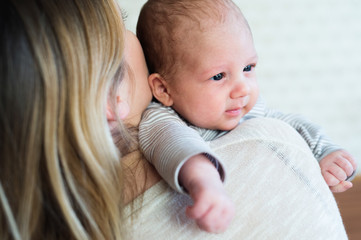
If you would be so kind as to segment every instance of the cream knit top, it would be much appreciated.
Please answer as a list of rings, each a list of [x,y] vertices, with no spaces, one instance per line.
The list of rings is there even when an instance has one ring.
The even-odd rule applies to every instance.
[[[308,239],[330,239],[341,240],[347,238],[340,214],[334,198],[322,177],[318,163],[307,145],[297,132],[288,125],[278,120],[261,118],[256,118],[246,121],[228,134],[209,143],[213,151],[224,160],[227,170],[226,190],[236,205],[236,216],[227,231],[221,234],[210,234],[200,230],[194,222],[186,217],[184,208],[192,202],[188,196],[174,191],[162,180],[149,189],[126,207],[126,228],[129,234],[127,239],[145,240],[156,239],[223,239]]]

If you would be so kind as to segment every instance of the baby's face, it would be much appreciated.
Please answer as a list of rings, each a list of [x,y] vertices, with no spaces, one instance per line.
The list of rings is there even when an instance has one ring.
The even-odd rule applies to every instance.
[[[257,100],[259,93],[258,85],[256,80],[255,67],[257,63],[257,56],[252,37],[248,28],[233,24],[227,24],[228,25],[213,26],[206,31],[199,32],[193,31],[194,35],[190,37],[190,41],[183,45],[184,51],[184,57],[177,70],[175,75],[170,81],[170,92],[174,103],[172,107],[181,115],[191,123],[200,127],[211,129],[230,130],[237,126],[240,119],[253,108]]]

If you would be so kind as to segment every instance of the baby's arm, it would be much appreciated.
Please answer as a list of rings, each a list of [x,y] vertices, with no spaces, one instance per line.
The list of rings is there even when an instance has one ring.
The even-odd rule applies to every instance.
[[[189,193],[194,202],[193,206],[188,206],[186,213],[188,217],[195,220],[200,228],[208,232],[217,233],[224,232],[230,223],[234,216],[235,210],[234,204],[229,198],[225,191],[218,172],[208,158],[201,154],[189,159],[183,166],[180,171],[179,178],[180,182]]]
[[[196,131],[185,124],[172,109],[164,107],[156,103],[152,103],[145,112],[140,125],[139,134],[140,147],[146,157],[155,167],[159,173],[165,180],[169,184],[175,189],[180,192],[188,191],[195,204],[187,210],[188,216],[195,219],[198,225],[203,229],[208,231],[217,232],[223,231],[233,217],[234,211],[233,205],[225,193],[222,182],[224,179],[224,168],[208,145]],[[207,169],[209,175],[204,175],[203,169]],[[193,168],[188,166],[204,166],[199,168]],[[201,209],[206,208],[205,212]],[[219,214],[225,214],[220,217]],[[212,197],[208,196],[212,193]]]
[[[180,169],[187,160],[196,155],[204,153],[208,155],[210,160],[218,170],[222,180],[224,180],[225,176],[223,164],[219,160],[209,146],[198,133],[197,131],[187,126],[187,124],[175,113],[173,109],[165,107],[157,103],[152,103],[143,114],[139,129],[139,140],[140,148],[147,160],[153,164],[159,173],[170,186],[179,192],[184,192],[182,187],[179,184],[178,177]]]
[[[304,139],[308,144],[316,159],[319,161],[322,174],[326,182],[333,192],[342,192],[352,187],[352,183],[348,181],[349,177],[353,175],[357,167],[356,162],[350,154],[335,144],[325,135],[323,133],[321,128],[315,124],[307,120],[302,116],[294,114],[284,114],[278,111],[267,109],[265,116],[279,119],[284,121],[291,125]]]

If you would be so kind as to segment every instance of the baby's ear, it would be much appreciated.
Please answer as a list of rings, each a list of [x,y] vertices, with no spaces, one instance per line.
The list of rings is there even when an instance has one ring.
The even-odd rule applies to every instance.
[[[120,98],[120,96],[117,96],[116,105],[114,110],[108,102],[106,112],[108,122],[109,121],[115,121],[117,120],[117,116],[116,118],[117,114],[119,118],[123,120],[124,119],[127,117],[130,111],[130,108],[128,103]]]
[[[148,82],[152,92],[153,96],[160,102],[164,105],[167,106],[171,106],[173,105],[173,101],[170,94],[169,89],[169,85],[161,75],[157,73],[152,73],[148,78]]]

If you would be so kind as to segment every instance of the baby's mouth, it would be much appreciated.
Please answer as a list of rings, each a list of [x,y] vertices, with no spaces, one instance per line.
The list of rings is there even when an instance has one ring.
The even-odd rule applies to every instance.
[[[225,111],[227,112],[230,112],[240,110],[246,107],[249,102],[249,98],[250,100],[249,96],[245,96],[247,97],[243,97],[240,102],[236,103],[238,104],[233,106],[229,109]]]
[[[233,108],[235,109],[226,110],[226,113],[231,116],[237,116],[242,113],[242,108]]]

